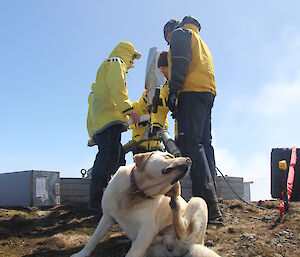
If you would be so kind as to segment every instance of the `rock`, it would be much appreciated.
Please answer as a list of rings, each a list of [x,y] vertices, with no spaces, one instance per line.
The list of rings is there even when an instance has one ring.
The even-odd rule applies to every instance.
[[[204,244],[208,247],[213,247],[214,245],[213,241],[211,240],[209,240]]]
[[[276,253],[274,253],[274,257],[283,257],[283,255]]]
[[[246,240],[255,241],[256,240],[253,234],[244,233],[239,237],[242,239]]]
[[[237,233],[236,232],[236,231],[233,227],[229,227],[228,229],[228,233],[233,234]]]

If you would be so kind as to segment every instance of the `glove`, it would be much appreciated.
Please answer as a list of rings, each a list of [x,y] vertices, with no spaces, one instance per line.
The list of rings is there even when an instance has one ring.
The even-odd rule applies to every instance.
[[[160,128],[160,127],[155,126],[151,128],[148,134],[148,137],[151,138],[156,136],[158,131],[162,130]]]
[[[161,106],[163,105],[162,103],[162,99],[160,97],[160,92],[161,92],[160,88],[156,88],[155,91],[154,97],[152,99],[152,104],[157,106]]]
[[[175,91],[170,91],[169,94],[167,104],[168,107],[172,113],[172,116],[174,119],[177,111],[176,102],[177,96],[177,92]]]

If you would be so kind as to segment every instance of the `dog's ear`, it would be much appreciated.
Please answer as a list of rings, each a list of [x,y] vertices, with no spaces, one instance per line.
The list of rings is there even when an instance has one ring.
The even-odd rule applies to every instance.
[[[142,153],[134,155],[134,157],[133,158],[137,168],[140,168],[145,166],[146,162],[148,159],[153,153],[154,152],[150,152],[146,153]]]
[[[142,163],[144,158],[144,154],[142,153],[138,154],[137,154],[133,156],[133,158],[137,168],[142,165],[140,164]]]
[[[181,186],[179,181],[177,181],[173,186],[165,195],[171,197],[176,197],[181,195]]]

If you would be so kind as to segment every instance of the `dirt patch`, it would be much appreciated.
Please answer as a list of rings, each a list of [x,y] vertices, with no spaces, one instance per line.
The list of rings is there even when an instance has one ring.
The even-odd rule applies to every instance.
[[[84,204],[69,204],[46,208],[0,208],[0,257],[38,257],[69,256],[80,249],[85,245],[98,223],[99,219],[88,212]],[[261,201],[252,204],[261,206],[269,210],[261,210],[244,204],[238,201],[222,201],[221,208],[227,223],[226,227],[208,226],[205,244],[216,251],[222,256],[237,256],[241,257],[252,256],[300,256],[300,204],[292,203],[290,210],[282,219],[278,219],[279,215],[279,201]],[[115,257],[125,256],[130,246],[130,242],[116,224],[99,243],[92,256]]]

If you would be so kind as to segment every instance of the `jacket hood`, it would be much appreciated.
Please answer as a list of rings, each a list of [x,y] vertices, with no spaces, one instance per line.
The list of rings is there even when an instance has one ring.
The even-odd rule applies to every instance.
[[[128,41],[122,41],[116,46],[109,56],[110,58],[114,57],[118,57],[122,59],[125,62],[127,69],[131,66],[132,66],[133,62],[134,59],[138,59],[142,56],[141,55],[138,51],[136,51],[132,43]]]
[[[199,30],[198,27],[192,24],[186,23],[188,24],[183,25],[182,29],[183,28],[192,30],[196,33],[199,34]]]
[[[188,28],[187,24],[188,25],[194,25],[199,33],[201,29],[201,26],[197,19],[192,16],[185,16],[180,25],[180,27]]]

